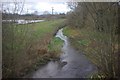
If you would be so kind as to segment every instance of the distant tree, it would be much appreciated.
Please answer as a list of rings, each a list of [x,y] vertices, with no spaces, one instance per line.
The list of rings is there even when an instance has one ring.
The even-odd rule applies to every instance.
[[[34,15],[38,15],[38,11],[34,11],[33,15],[34,13]]]
[[[44,11],[43,14],[44,15],[48,15],[51,14],[47,11]]]
[[[55,15],[58,15],[57,11],[56,13],[55,11]]]
[[[85,3],[79,3],[81,2],[77,3],[76,2],[74,3],[68,3],[68,6],[73,10],[67,14],[68,16],[67,15],[68,21],[67,22],[69,26],[73,27],[80,28],[84,27],[85,24],[84,23],[86,18],[87,12],[86,8],[84,4]]]
[[[59,15],[65,15],[65,13],[59,13]]]

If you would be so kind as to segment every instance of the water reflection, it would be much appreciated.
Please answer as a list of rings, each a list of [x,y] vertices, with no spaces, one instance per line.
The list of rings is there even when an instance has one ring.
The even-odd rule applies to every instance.
[[[60,60],[61,61],[50,61],[49,63],[42,67],[38,70],[31,74],[29,77],[36,78],[80,78],[89,77],[87,76],[93,73],[93,72],[97,71],[96,66],[95,66],[81,53],[80,53],[77,51],[72,47],[70,45],[67,37],[63,35],[62,30],[64,29],[60,29],[56,35],[56,37],[58,37],[63,40],[64,40],[64,44],[62,49],[63,53],[62,55],[61,53]]]
[[[32,23],[41,22],[45,20],[2,20],[2,22],[14,22],[18,24],[25,24]]]

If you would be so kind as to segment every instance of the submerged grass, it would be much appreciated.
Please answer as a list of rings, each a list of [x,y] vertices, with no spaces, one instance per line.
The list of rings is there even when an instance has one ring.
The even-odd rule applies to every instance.
[[[53,51],[57,52],[61,52],[61,48],[63,45],[63,43],[64,41],[57,37],[54,37],[51,41],[49,45],[48,46],[48,51],[51,51],[49,52]]]

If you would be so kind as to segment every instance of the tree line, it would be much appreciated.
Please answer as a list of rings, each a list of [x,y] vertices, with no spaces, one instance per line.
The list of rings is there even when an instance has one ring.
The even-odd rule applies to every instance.
[[[68,2],[68,5],[71,10],[67,15],[67,24],[72,28],[76,28],[80,30],[80,29],[89,27],[90,28],[96,33],[103,34],[102,36],[96,36],[100,38],[100,39],[95,42],[101,44],[96,46],[100,47],[99,48],[99,51],[94,51],[98,54],[99,58],[97,59],[96,59],[99,64],[97,64],[97,66],[100,72],[103,72],[106,76],[107,77],[120,77],[120,66],[119,68],[120,60],[120,54],[118,46],[115,45],[119,45],[118,35],[120,34],[119,31],[118,21],[119,13],[119,7],[120,7],[118,3],[116,2]],[[106,35],[107,39],[105,40],[103,36]],[[106,47],[104,48],[100,46],[101,45],[103,46],[106,45]],[[94,38],[95,36],[91,37]],[[117,46],[117,50],[116,48]],[[95,50],[94,48],[93,50]]]

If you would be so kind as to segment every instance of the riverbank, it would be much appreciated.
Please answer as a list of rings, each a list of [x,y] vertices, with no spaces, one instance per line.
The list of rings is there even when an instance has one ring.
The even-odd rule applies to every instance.
[[[93,33],[94,32],[86,29],[87,28],[81,29],[67,27],[65,27],[63,33],[64,31],[64,34],[68,36],[70,39],[71,44],[77,49],[75,50],[78,50],[84,52],[86,55],[94,57],[97,55],[93,55],[90,53],[93,53],[91,49],[94,49],[96,46],[97,44],[93,41],[95,40],[92,40],[90,39]],[[92,59],[93,63],[97,64],[96,63],[96,59],[94,59],[96,58]],[[94,42],[95,44],[91,44]]]
[[[63,31],[64,33],[64,35],[68,36],[70,40],[72,46],[76,48],[75,49],[81,52],[85,52],[84,53],[88,58],[89,59],[98,67],[99,73],[93,75],[92,77],[106,77],[107,75],[108,74],[112,74],[108,71],[107,70],[106,64],[107,65],[111,65],[106,63],[111,63],[109,59],[111,58],[114,62],[116,59],[113,59],[117,56],[113,54],[111,50],[112,50],[110,45],[107,43],[109,43],[111,34],[104,33],[96,31],[95,32],[92,28],[88,27],[82,28],[81,29],[73,28],[66,26],[68,27],[65,27]],[[117,42],[112,43],[115,45],[113,46],[117,46],[114,48],[114,52],[115,54],[118,50],[118,46],[117,48],[118,45]],[[113,63],[114,67],[118,67],[116,65],[114,64]],[[105,57],[105,55],[110,55],[107,57]],[[102,61],[101,59],[102,56]],[[104,68],[104,72],[103,70]]]
[[[54,35],[59,27],[64,21],[64,19],[54,19],[56,20],[52,20],[41,22],[29,24],[16,25],[14,24],[5,24],[1,25],[3,26],[3,78],[12,78],[24,76],[26,74],[37,69],[38,67],[39,66],[45,64],[49,61],[53,59],[57,59],[58,58],[63,41],[58,38],[54,38]]]
[[[86,56],[74,49],[71,45],[66,35],[65,37],[63,34],[63,29],[59,29],[56,35],[56,37],[57,37],[62,40],[64,41],[63,47],[61,48],[62,52],[62,54],[60,54],[60,60],[56,61],[57,60],[53,61],[49,61],[45,66],[44,64],[41,68],[40,66],[39,69],[31,73],[24,77],[27,78],[90,78],[90,74],[91,75],[97,71],[97,69],[95,65],[91,63],[91,61],[86,58]]]

